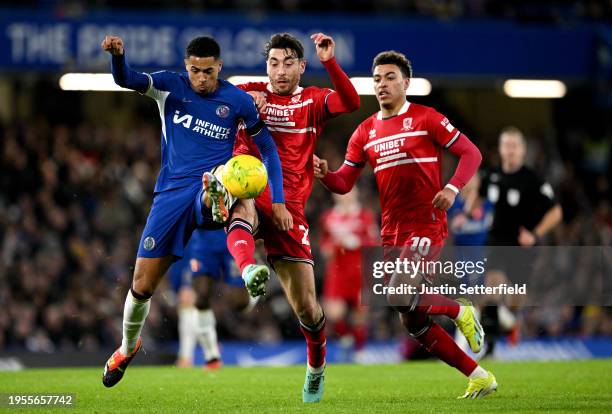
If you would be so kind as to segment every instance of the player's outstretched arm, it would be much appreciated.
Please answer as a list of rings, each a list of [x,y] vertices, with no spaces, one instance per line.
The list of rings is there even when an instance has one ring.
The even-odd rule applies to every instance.
[[[272,200],[272,218],[274,223],[280,230],[287,231],[293,227],[293,219],[291,215],[284,205],[284,195],[282,169],[280,159],[278,155],[277,148],[273,139],[263,122],[260,120],[253,128],[247,128],[247,133],[252,137],[260,152],[268,173]]]
[[[106,36],[101,45],[102,49],[109,52],[112,56],[111,67],[113,77],[116,84],[122,87],[134,90],[141,93],[145,93],[149,87],[149,77],[143,73],[135,71],[128,65],[125,59],[125,55],[123,41],[119,36]]]
[[[261,120],[255,126],[247,128],[247,132],[253,139],[261,154],[263,163],[266,167],[269,177],[271,194],[273,203],[284,203],[284,193],[282,177],[282,168],[275,143],[269,132]]]
[[[313,154],[315,177],[320,179],[324,186],[334,193],[341,194],[346,194],[353,188],[363,168],[361,167],[355,167],[344,163],[338,170],[333,172],[329,171],[327,160],[320,158]]]
[[[451,152],[459,157],[459,162],[454,174],[445,187],[441,191],[437,193],[432,202],[434,207],[443,210],[447,210],[454,202],[455,198],[458,193],[472,177],[477,171],[482,160],[482,155],[476,146],[464,135],[460,134],[456,141],[448,148]]]
[[[322,33],[317,33],[310,36],[315,44],[317,54],[321,62],[328,72],[335,90],[327,96],[326,105],[330,114],[335,115],[352,112],[358,109],[360,105],[360,98],[349,78],[339,65],[336,60],[334,55],[335,45],[333,38]]]

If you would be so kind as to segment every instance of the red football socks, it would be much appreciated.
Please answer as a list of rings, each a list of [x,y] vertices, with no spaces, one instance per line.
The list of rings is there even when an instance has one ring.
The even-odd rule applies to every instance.
[[[418,305],[415,309],[416,312],[429,314],[430,315],[444,315],[454,319],[457,317],[460,311],[460,306],[458,302],[454,300],[439,294],[420,294]]]
[[[252,228],[249,223],[241,219],[233,219],[229,226],[227,234],[227,247],[239,268],[241,272],[248,265],[257,263],[254,257],[255,247],[255,242],[252,233]]]
[[[313,327],[307,326],[300,322],[300,328],[306,340],[307,346],[307,357],[308,365],[312,368],[320,368],[325,364],[326,348],[325,321],[325,317],[323,317],[320,322]]]
[[[458,346],[450,335],[436,323],[431,320],[429,328],[426,332],[415,338],[432,354],[436,356],[447,364],[456,368],[466,376],[469,376],[475,370],[478,365],[476,361],[471,358],[462,350]]]

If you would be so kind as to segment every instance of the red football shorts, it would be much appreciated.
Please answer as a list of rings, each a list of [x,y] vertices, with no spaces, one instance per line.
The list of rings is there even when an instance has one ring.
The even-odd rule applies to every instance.
[[[281,231],[274,224],[272,220],[271,196],[268,186],[263,193],[255,199],[255,204],[258,212],[259,220],[259,226],[254,238],[263,239],[269,263],[271,263],[275,260],[281,259],[290,261],[303,262],[314,265],[313,257],[311,251],[308,222],[307,222],[304,211],[304,206],[298,203],[285,202],[285,206],[291,214],[293,218],[293,228],[288,231]]]
[[[430,225],[415,225],[412,230],[407,232],[390,235],[382,235],[382,241],[384,252],[384,257],[386,261],[398,258],[414,261],[437,261],[440,257],[442,249],[444,245],[447,234],[446,226],[442,226],[438,224]],[[422,275],[428,280],[431,281],[434,275],[426,272]]]

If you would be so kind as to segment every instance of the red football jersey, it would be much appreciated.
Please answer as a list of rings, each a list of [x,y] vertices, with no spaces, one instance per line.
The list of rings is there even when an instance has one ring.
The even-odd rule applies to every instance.
[[[313,158],[317,137],[321,134],[325,123],[329,117],[325,104],[326,98],[333,90],[315,87],[298,88],[293,95],[283,96],[273,93],[268,83],[259,82],[243,84],[238,87],[245,91],[258,91],[266,94],[267,106],[261,116],[272,136],[276,144],[283,171],[283,182],[286,202],[297,202],[304,206],[311,193],[314,179]],[[251,154],[261,157],[257,148],[253,141],[246,135],[244,130],[240,130],[237,137],[234,154]]]
[[[383,120],[381,112],[376,113],[360,124],[354,132],[348,144],[345,163],[352,166],[363,166],[367,161],[372,167],[377,180],[382,212],[382,235],[386,236],[414,231],[420,226],[438,222],[446,235],[446,212],[433,208],[432,201],[437,192],[443,188],[441,174],[442,148],[449,148],[461,133],[449,123],[448,119],[434,109],[423,105],[406,102],[397,115]]]

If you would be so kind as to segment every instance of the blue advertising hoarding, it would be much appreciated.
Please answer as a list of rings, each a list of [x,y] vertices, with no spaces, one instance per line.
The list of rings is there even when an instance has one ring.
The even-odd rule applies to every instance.
[[[221,44],[225,70],[230,73],[259,73],[264,66],[262,54],[263,45],[272,33],[286,31],[297,35],[303,42],[310,68],[316,72],[322,70],[309,37],[314,32],[322,31],[334,36],[337,44],[336,54],[343,67],[352,75],[369,74],[372,58],[382,50],[393,49],[403,52],[412,60],[416,74],[422,76],[511,77],[587,79],[596,71],[597,28],[588,26],[565,29],[549,26],[524,26],[511,22],[487,21],[460,21],[446,22],[398,18],[297,15],[272,15],[258,18],[234,14],[89,13],[73,17],[55,15],[50,12],[0,11],[0,66],[1,70],[108,71],[108,58],[99,48],[105,34],[121,35],[124,39],[129,60],[136,67],[150,69],[175,69],[181,67],[184,47],[191,38],[204,34],[214,36]]]

